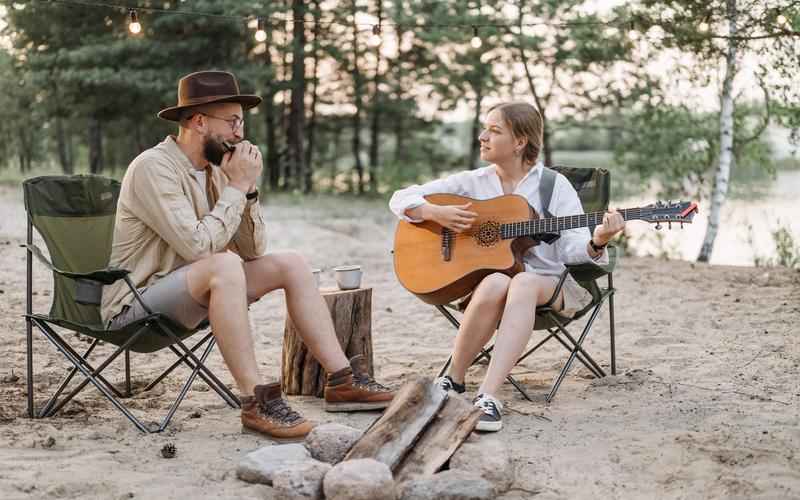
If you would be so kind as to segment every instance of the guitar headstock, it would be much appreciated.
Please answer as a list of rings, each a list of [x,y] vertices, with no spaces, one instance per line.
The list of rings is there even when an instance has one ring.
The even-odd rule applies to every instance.
[[[642,207],[639,219],[660,225],[660,223],[691,223],[694,216],[698,211],[698,207],[696,203],[692,202],[665,202],[658,202]]]

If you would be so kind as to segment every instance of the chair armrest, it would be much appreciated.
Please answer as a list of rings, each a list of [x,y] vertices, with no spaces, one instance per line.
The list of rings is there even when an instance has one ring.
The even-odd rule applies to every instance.
[[[608,246],[605,251],[608,253],[608,263],[603,265],[592,262],[588,262],[577,264],[571,264],[565,266],[576,281],[581,282],[585,282],[595,280],[614,271],[618,258],[617,248],[613,246]]]
[[[69,278],[77,280],[88,280],[108,285],[126,277],[131,271],[112,267],[90,271],[85,273],[80,273],[65,271],[56,267],[46,258],[41,250],[34,244],[21,245],[26,248],[44,265],[56,273]]]

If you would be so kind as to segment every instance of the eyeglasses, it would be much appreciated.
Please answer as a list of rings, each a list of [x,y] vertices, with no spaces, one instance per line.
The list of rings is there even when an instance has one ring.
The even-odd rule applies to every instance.
[[[227,122],[233,131],[235,131],[242,127],[244,123],[244,119],[235,115],[233,118],[225,118],[216,116],[206,113],[200,113],[206,116]]]

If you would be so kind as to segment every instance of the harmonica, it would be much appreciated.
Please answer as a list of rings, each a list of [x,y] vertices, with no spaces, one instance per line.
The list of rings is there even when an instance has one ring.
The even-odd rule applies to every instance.
[[[235,150],[235,145],[230,143],[227,141],[222,141],[222,145],[225,150],[226,153],[233,153]]]

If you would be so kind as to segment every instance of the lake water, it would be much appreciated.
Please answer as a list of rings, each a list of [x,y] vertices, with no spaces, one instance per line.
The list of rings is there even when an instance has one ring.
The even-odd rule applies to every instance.
[[[720,228],[716,238],[710,262],[716,264],[753,266],[756,257],[774,259],[776,254],[772,232],[783,226],[790,230],[796,245],[800,247],[800,170],[784,170],[778,172],[775,180],[768,184],[756,199],[729,197],[722,210]],[[674,225],[672,230],[667,230],[666,226],[660,231],[655,231],[652,225],[641,222],[628,222],[627,230],[632,239],[632,253],[656,255],[667,253],[670,257],[694,261],[699,253],[705,234],[710,207],[709,200],[699,200],[699,212],[692,223],[681,229]],[[619,202],[619,206],[625,208],[653,202],[654,198],[636,197]]]

